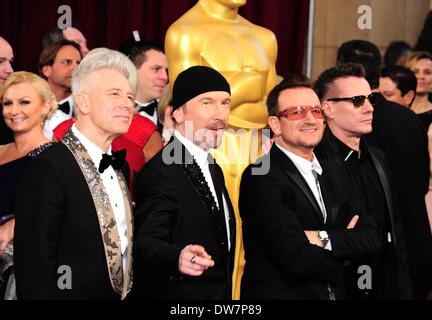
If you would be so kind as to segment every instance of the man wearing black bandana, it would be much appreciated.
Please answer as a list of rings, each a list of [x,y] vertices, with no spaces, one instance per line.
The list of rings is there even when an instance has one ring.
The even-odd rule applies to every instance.
[[[175,121],[175,133],[169,144],[144,167],[137,180],[135,196],[136,203],[135,222],[136,235],[134,244],[135,278],[135,287],[139,298],[166,299],[231,299],[231,282],[235,244],[235,236],[236,228],[233,210],[225,185],[222,171],[208,151],[219,146],[226,128],[230,111],[230,86],[224,77],[214,69],[202,66],[194,66],[180,73],[173,85],[173,117]]]

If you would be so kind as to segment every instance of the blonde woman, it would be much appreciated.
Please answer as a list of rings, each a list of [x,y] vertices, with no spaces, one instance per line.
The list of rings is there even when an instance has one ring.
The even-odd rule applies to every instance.
[[[13,203],[16,187],[21,173],[30,159],[34,158],[51,144],[43,134],[43,124],[54,112],[57,107],[55,97],[46,81],[34,74],[27,72],[12,73],[0,89],[0,100],[2,112],[6,125],[12,130],[14,137],[14,142],[0,146],[0,277],[4,278],[4,273],[9,272],[9,268],[12,264],[14,229],[15,221]],[[14,297],[14,292],[0,286],[0,299]]]
[[[419,117],[427,129],[432,122],[432,103],[429,99],[429,95],[432,90],[432,56],[430,53],[423,51],[412,52],[405,65],[415,73],[417,79],[417,83],[416,96],[411,108]]]

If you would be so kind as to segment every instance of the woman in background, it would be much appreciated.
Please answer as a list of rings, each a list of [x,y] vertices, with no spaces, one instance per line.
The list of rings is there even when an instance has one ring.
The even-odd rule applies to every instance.
[[[15,220],[13,206],[16,187],[20,176],[27,163],[52,144],[43,135],[43,124],[54,112],[57,107],[56,99],[47,82],[38,76],[28,72],[17,72],[10,75],[6,82],[0,88],[0,102],[5,123],[12,130],[14,137],[14,142],[0,146],[0,281],[0,299],[15,299],[14,280],[12,268],[13,260],[13,244]]]
[[[426,130],[428,130],[429,126],[432,122],[432,103],[429,99],[429,95],[432,90],[432,56],[430,53],[423,51],[417,51],[412,53],[412,54],[408,59],[406,66],[414,72],[416,76],[417,80],[417,85],[416,96],[411,108],[419,117],[422,122],[425,126]]]

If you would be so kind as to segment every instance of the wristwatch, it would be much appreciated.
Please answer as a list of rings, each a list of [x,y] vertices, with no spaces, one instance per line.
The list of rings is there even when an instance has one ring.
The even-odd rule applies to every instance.
[[[318,230],[318,235],[321,241],[323,249],[324,248],[325,248],[329,240],[329,237],[327,232],[323,230],[319,231]]]

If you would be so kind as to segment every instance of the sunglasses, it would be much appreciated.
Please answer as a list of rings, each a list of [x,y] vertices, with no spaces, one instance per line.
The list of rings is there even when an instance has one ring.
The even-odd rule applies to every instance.
[[[300,120],[304,119],[309,111],[311,112],[315,119],[323,119],[323,111],[321,106],[319,105],[312,105],[308,106],[297,106],[285,108],[285,109],[275,114],[276,117],[284,117],[288,119],[289,120]]]
[[[377,103],[379,98],[379,94],[375,92],[368,95],[369,96],[362,95],[350,97],[340,98],[335,98],[327,99],[327,101],[339,102],[340,101],[350,101],[352,102],[354,107],[358,108],[364,105],[366,98],[373,106]]]

